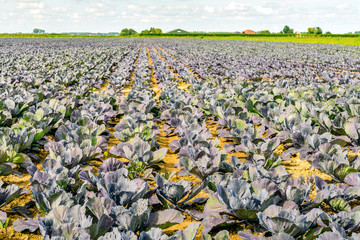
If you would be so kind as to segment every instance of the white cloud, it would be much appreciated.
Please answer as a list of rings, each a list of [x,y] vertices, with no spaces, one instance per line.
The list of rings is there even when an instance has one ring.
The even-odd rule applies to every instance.
[[[107,6],[102,3],[94,3],[90,5],[90,7],[85,8],[85,12],[90,13],[98,13],[100,15],[105,15],[108,8],[108,6]]]
[[[264,15],[273,15],[278,13],[277,11],[273,9],[268,7],[258,6],[254,6],[254,10],[255,9],[257,13]]]
[[[60,13],[65,13],[70,11],[70,9],[69,8],[61,7],[53,7],[55,8],[51,8],[51,12]]]
[[[336,8],[341,10],[349,8],[349,5],[346,3],[342,3],[344,4],[340,4],[336,6]]]
[[[246,6],[248,5],[244,4],[241,4],[233,2],[230,3],[224,7],[223,8],[224,10],[237,11],[241,11],[246,10]]]
[[[79,13],[73,13],[75,14],[71,14],[69,17],[75,20],[79,20],[81,18]]]
[[[215,13],[215,7],[209,6],[205,6],[204,9],[205,12],[208,13],[212,14]]]
[[[127,6],[127,9],[134,12],[141,12],[143,9],[139,6],[131,4]]]
[[[16,7],[16,9],[25,9],[23,10],[32,9],[44,9],[44,3],[42,2],[19,2]]]

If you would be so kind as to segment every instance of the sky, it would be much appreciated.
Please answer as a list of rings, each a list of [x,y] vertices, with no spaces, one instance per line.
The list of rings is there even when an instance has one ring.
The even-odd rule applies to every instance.
[[[164,32],[179,28],[189,31],[224,32],[231,32],[251,29],[255,31],[266,30],[273,32],[278,32],[282,30],[284,25],[288,25],[296,31],[305,32],[308,27],[320,26],[324,31],[329,31],[333,33],[344,33],[360,31],[360,0],[354,0],[227,0],[114,0],[0,0],[0,32],[7,33],[21,32],[26,33],[31,32],[35,28],[40,28],[50,32],[119,32],[124,28],[132,28],[139,31],[153,27],[161,28]]]

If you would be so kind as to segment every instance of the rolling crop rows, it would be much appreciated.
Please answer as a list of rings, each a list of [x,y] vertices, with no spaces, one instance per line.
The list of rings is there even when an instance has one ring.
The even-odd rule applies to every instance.
[[[207,40],[173,39],[0,39],[0,204],[0,238],[23,239],[155,239],[207,239],[360,239],[360,90],[360,48],[353,46]]]

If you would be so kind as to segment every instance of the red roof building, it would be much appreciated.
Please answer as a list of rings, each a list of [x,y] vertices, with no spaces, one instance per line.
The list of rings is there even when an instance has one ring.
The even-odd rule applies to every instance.
[[[252,30],[248,29],[241,32],[243,34],[254,34],[256,33]]]

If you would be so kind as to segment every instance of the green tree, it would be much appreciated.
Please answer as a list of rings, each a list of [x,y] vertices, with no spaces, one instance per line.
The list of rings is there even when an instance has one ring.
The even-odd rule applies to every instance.
[[[317,34],[317,30],[314,26],[314,28],[310,27],[308,29],[308,33],[311,34]]]
[[[150,34],[150,31],[148,30],[145,30],[141,31],[141,34],[146,34],[144,35]]]
[[[163,33],[161,29],[159,28],[155,28],[155,34],[162,34]]]
[[[131,29],[125,28],[121,30],[120,35],[121,36],[129,36],[136,35],[137,33],[134,29],[130,28]]]
[[[311,34],[323,34],[323,32],[321,28],[319,27],[309,27],[308,29],[308,33]]]
[[[282,31],[284,33],[294,33],[294,30],[292,29],[287,25],[285,25]]]
[[[135,29],[130,28],[129,31],[130,36],[131,35],[135,35],[139,33],[134,30]]]
[[[125,28],[121,30],[120,35],[121,36],[128,36],[129,34],[128,35],[129,29]]]
[[[333,34],[329,31],[328,31],[324,34],[329,34],[327,35]]]
[[[151,33],[149,34],[154,34],[155,32],[155,28],[153,27],[151,27],[149,31]]]
[[[318,34],[323,34],[323,32],[321,28],[320,27],[316,27],[317,32],[315,33]]]
[[[152,27],[150,29],[150,34],[162,34],[162,30],[160,28],[156,28]]]
[[[35,34],[44,34],[45,32],[46,31],[41,29],[35,28],[33,30],[34,35]]]
[[[157,28],[151,27],[150,30],[144,30],[140,33],[142,34],[146,34],[144,35],[149,34],[161,34],[163,33],[161,29],[159,28]]]

